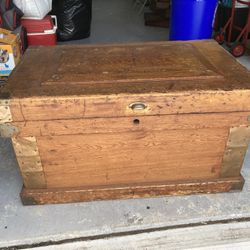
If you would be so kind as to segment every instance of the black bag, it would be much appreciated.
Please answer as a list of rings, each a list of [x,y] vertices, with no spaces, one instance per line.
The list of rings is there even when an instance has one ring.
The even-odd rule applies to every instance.
[[[0,0],[0,13],[3,13],[10,9],[11,5],[11,4],[10,0]]]
[[[91,23],[92,13],[92,0],[53,0],[53,8],[52,13],[57,16],[58,24],[57,36],[59,41],[76,40],[86,38],[90,36]]]
[[[21,18],[23,15],[22,11],[15,6],[12,0],[0,0],[0,16],[1,14],[0,23],[0,27],[5,29],[13,31],[15,29],[19,26],[21,22]]]

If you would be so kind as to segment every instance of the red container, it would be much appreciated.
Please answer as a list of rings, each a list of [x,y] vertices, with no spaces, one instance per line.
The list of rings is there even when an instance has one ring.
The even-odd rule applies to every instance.
[[[23,27],[25,27],[27,31],[28,41],[28,45],[44,45],[49,46],[56,45],[57,41],[56,33],[57,27],[57,21],[56,16],[47,16],[41,20],[23,18],[21,22]]]

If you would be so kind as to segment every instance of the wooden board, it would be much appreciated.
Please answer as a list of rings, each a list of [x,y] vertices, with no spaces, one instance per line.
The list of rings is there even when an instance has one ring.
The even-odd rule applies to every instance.
[[[209,130],[206,129],[202,130],[191,130],[181,131],[177,130],[154,132],[141,131],[132,133],[96,134],[80,135],[76,136],[38,137],[37,141],[47,181],[47,186],[52,188],[97,185],[103,185],[122,184],[165,181],[175,180],[206,179],[219,177],[220,171],[220,167],[225,147],[225,141],[228,135],[227,129],[219,129]]]
[[[76,135],[89,134],[108,134],[113,133],[136,132],[171,130],[201,129],[210,128],[224,128],[228,130],[231,127],[245,126],[250,125],[248,118],[250,116],[250,112],[233,112],[225,114],[219,113],[197,114],[169,115],[165,116],[160,115],[152,116],[141,116],[121,117],[117,118],[113,117],[107,118],[70,119],[29,121],[13,122],[12,124],[16,131],[14,134],[22,137],[37,136],[35,137],[44,136]]]
[[[250,90],[237,90],[233,91],[224,91],[188,92],[176,94],[167,93],[165,94],[151,94],[129,95],[121,95],[82,97],[77,96],[34,98],[13,99],[10,103],[10,107],[13,121],[25,121],[57,120],[68,119],[91,118],[117,117],[134,116],[182,114],[195,114],[241,112],[250,112]],[[131,104],[139,102],[145,105],[145,109],[141,110],[135,110],[131,109]]]
[[[25,205],[29,205],[67,203],[84,201],[105,200],[119,199],[142,198],[171,195],[179,195],[196,194],[209,193],[228,192],[232,190],[238,190],[242,189],[244,182],[242,176],[237,178],[225,179],[222,180],[218,179],[204,181],[182,182],[150,184],[140,185],[120,186],[98,187],[59,189],[27,189],[23,188],[21,195],[22,200]]]

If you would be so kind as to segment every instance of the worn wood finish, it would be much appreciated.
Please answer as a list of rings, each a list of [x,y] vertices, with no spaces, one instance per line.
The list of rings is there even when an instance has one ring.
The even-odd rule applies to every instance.
[[[242,189],[245,180],[241,177],[226,179],[216,179],[204,181],[180,182],[155,183],[140,185],[132,184],[128,186],[98,186],[81,188],[57,189],[29,189],[23,188],[21,195],[22,200],[25,205],[37,205],[46,204],[67,203],[84,201],[105,200],[119,199],[142,198],[171,195],[181,195],[205,193],[209,193],[228,192],[232,190],[237,190]]]
[[[7,90],[16,98],[47,96],[78,96],[83,95],[87,96],[121,94],[130,94],[166,93],[169,92],[176,93],[186,91],[211,91],[250,90],[249,79],[250,73],[225,52],[215,41],[209,40],[207,41],[173,42],[160,42],[133,44],[106,45],[64,46],[30,48],[25,56],[24,62],[17,66],[11,78]]]
[[[207,91],[203,92],[193,91],[195,92],[168,93],[160,94],[156,93],[148,94],[126,95],[94,96],[90,97],[86,96],[59,97],[33,98],[15,99],[11,101],[12,121],[53,120],[90,118],[135,116],[156,115],[210,113],[241,112],[250,112],[250,90],[236,90],[234,91]],[[134,111],[130,108],[130,104],[138,101],[144,103],[148,107],[144,110],[138,111]]]
[[[29,49],[23,61],[14,71],[7,86],[0,89],[0,136],[5,137],[12,137],[13,143],[24,181],[24,189],[22,196],[25,203],[53,203],[85,200],[143,197],[171,194],[228,191],[232,189],[241,189],[243,184],[240,172],[249,140],[250,112],[250,73],[213,41],[194,41],[190,42],[165,42],[117,45],[38,47]],[[139,109],[133,109],[135,103],[139,104]]]
[[[227,129],[216,129],[212,130],[204,129],[199,130],[188,130],[182,131],[178,130],[160,131],[141,131],[132,133],[92,134],[74,136],[70,135],[66,136],[46,137],[38,137],[37,141],[47,181],[47,186],[52,188],[61,187],[71,187],[95,185],[141,183],[152,181],[165,181],[199,179],[209,179],[219,177],[221,162],[228,133]]]
[[[20,137],[39,136],[48,136],[71,135],[94,134],[100,134],[117,133],[147,131],[178,130],[216,128],[224,128],[229,129],[231,126],[236,127],[242,125],[250,125],[250,122],[247,117],[250,116],[250,112],[231,112],[226,115],[222,113],[194,114],[172,115],[162,116],[164,115],[148,116],[137,116],[113,118],[95,118],[59,120],[32,121],[18,122],[12,122],[13,126],[19,131],[15,133]]]

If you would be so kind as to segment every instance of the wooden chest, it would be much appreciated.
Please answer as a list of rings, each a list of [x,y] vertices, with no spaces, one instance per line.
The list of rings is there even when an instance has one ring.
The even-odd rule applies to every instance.
[[[196,41],[194,42],[169,42],[117,45],[37,47],[29,49],[23,61],[15,70],[7,86],[1,89],[0,114],[0,132],[2,137],[11,137],[24,182],[24,186],[21,195],[24,204],[60,203],[108,199],[145,197],[197,193],[211,193],[242,189],[244,181],[240,173],[250,139],[250,73],[225,51],[213,41]]]

